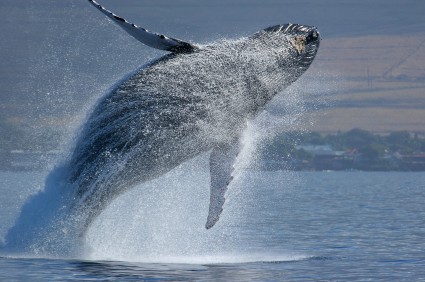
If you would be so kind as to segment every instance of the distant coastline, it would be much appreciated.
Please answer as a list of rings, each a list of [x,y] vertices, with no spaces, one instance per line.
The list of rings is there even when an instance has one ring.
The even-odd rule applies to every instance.
[[[56,150],[46,151],[35,151],[13,150],[0,150],[0,170],[5,171],[30,171],[45,170],[49,165],[53,164],[61,152]]]
[[[345,171],[349,170],[370,171],[425,171],[425,135],[404,131],[394,132],[386,134],[378,134],[360,129],[353,129],[346,132],[325,133],[313,132],[286,132],[260,142],[258,149],[258,160],[252,168],[264,170],[326,171]],[[9,171],[20,171],[43,170],[54,162],[62,152],[54,148],[47,147],[43,150],[20,149],[22,148],[10,149],[0,148],[0,170]]]
[[[425,171],[425,136],[415,133],[411,133],[406,131],[394,132],[385,135],[377,134],[361,129],[354,129],[349,131],[326,134],[321,134],[317,132],[291,132],[278,135],[270,142],[265,143],[261,146],[258,165],[260,169],[269,170],[302,170],[325,171],[329,170],[338,171],[350,170],[371,171]]]

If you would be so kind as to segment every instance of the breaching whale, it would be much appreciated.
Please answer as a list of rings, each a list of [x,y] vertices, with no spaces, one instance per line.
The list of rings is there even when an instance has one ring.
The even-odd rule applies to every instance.
[[[137,40],[151,47],[169,52],[164,56],[139,69],[119,83],[99,101],[89,116],[79,136],[69,162],[67,180],[74,190],[73,201],[69,207],[73,210],[86,210],[82,219],[86,227],[117,196],[139,183],[159,177],[184,162],[202,153],[210,151],[210,171],[211,179],[209,212],[205,227],[209,229],[218,221],[224,204],[226,190],[232,179],[233,167],[241,147],[241,134],[248,120],[258,115],[272,98],[304,73],[312,62],[319,48],[320,37],[316,27],[294,24],[277,25],[260,31],[249,37],[231,41],[223,41],[206,45],[198,45],[155,33],[131,23],[107,10],[93,0],[89,0],[95,7]]]

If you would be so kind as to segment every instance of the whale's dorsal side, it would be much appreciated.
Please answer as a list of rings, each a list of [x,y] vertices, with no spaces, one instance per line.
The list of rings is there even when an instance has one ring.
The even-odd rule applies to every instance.
[[[144,44],[157,49],[168,51],[175,53],[190,53],[198,49],[197,47],[190,43],[177,39],[153,32],[149,31],[145,28],[139,27],[116,15],[99,4],[93,0],[87,0],[92,4],[99,10],[114,22],[120,26],[124,30],[136,39]]]

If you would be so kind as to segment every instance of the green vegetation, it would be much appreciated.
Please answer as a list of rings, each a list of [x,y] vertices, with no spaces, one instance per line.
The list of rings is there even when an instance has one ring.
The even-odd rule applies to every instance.
[[[344,133],[339,132],[335,134],[321,135],[318,133],[314,133],[301,134],[300,142],[304,144],[321,145],[327,144],[331,145],[334,150],[344,150],[355,149],[373,158],[382,156],[389,152],[397,152],[403,154],[412,154],[410,153],[425,151],[425,138],[421,138],[416,134],[411,134],[407,131],[393,132],[386,135],[374,134],[368,131],[360,129],[354,129]]]
[[[57,149],[58,145],[58,140],[60,140],[60,133],[49,128],[43,128],[35,129],[20,123],[11,122],[2,116],[0,116],[0,151],[7,152],[12,150],[35,151],[47,151]]]
[[[287,132],[276,136],[271,140],[264,140],[259,147],[259,155],[262,168],[269,169],[323,170],[345,170],[349,169],[366,170],[416,170],[425,171],[425,136],[405,131],[395,132],[387,134],[376,134],[360,129],[354,129],[349,131],[330,134],[323,134],[316,132]],[[3,167],[10,167],[16,157],[23,156],[18,154],[12,155],[12,151],[19,152],[44,154],[50,151],[58,149],[60,137],[60,133],[49,128],[31,128],[0,117],[0,161]]]
[[[412,134],[406,131],[394,132],[387,134],[374,134],[368,131],[360,129],[354,129],[347,132],[340,132],[332,134],[322,134],[315,132],[289,132],[276,136],[271,142],[263,143],[260,150],[261,159],[263,159],[274,164],[280,163],[281,167],[318,170],[329,169],[393,170],[425,170],[425,146],[425,137],[417,134]]]
[[[330,145],[334,150],[341,151],[355,149],[372,157],[384,156],[388,152],[398,152],[402,154],[408,154],[425,151],[425,138],[417,136],[419,134],[411,134],[407,131],[393,132],[386,135],[374,134],[368,131],[360,129],[354,129],[347,132],[340,132],[333,134],[321,134],[317,132],[292,132],[284,133],[275,137],[271,142],[263,145],[263,153],[267,154],[279,152],[279,155],[283,157],[299,153],[296,148],[297,145]]]
[[[17,147],[22,147],[21,143],[25,134],[23,129],[19,128],[15,126],[11,123],[7,121],[4,117],[0,116],[0,150],[9,150],[14,149]]]

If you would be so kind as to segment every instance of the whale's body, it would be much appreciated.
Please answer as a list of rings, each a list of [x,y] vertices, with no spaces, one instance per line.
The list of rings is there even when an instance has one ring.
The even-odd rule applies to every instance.
[[[210,152],[210,167],[211,179],[209,212],[206,227],[211,228],[219,219],[225,199],[225,193],[232,179],[233,168],[241,146],[241,135],[247,120],[255,117],[275,95],[293,82],[307,70],[316,55],[321,39],[315,27],[292,24],[274,26],[260,31],[249,37],[231,41],[224,41],[202,46],[154,33],[130,23],[105,9],[94,1],[89,0],[92,4],[136,39],[149,46],[171,52],[163,57],[139,69],[119,83],[99,101],[87,119],[68,161],[50,174],[46,181],[46,190],[30,198],[24,206],[17,222],[8,232],[6,240],[10,248],[22,245],[32,249],[36,245],[43,249],[54,241],[61,245],[64,237],[80,237],[91,223],[114,198],[139,183],[159,177],[184,162],[204,152]],[[61,200],[56,203],[50,203],[54,197]]]
[[[290,24],[271,27],[246,38],[235,41],[226,41],[204,46],[199,46],[150,32],[134,25],[106,10],[94,1],[89,0],[101,11],[138,40],[150,46],[173,52],[142,68],[120,83],[102,98],[89,117],[76,145],[70,161],[68,180],[75,190],[74,201],[71,205],[72,209],[86,209],[85,226],[89,224],[113,198],[137,184],[158,177],[191,158],[210,150],[211,193],[209,214],[206,227],[210,228],[216,223],[222,210],[225,192],[232,178],[233,165],[240,149],[240,137],[247,120],[256,116],[275,95],[293,82],[308,68],[316,54],[320,40],[317,30],[313,27]]]
[[[211,178],[209,211],[205,227],[209,229],[218,221],[224,204],[226,191],[232,179],[233,168],[241,147],[241,135],[248,120],[256,117],[273,97],[293,82],[307,70],[316,55],[320,42],[320,37],[315,27],[293,24],[278,25],[264,29],[249,37],[228,41],[223,41],[201,46],[152,32],[128,22],[105,9],[93,0],[88,0],[99,10],[136,39],[149,46],[170,52],[157,60],[139,69],[118,83],[96,105],[81,130],[73,151],[67,160],[55,168],[46,179],[45,189],[29,198],[21,209],[21,214],[5,236],[5,249],[11,252],[26,250],[32,252],[62,255],[76,253],[87,228],[109,203],[116,197],[139,183],[159,177],[184,162],[204,152],[210,152],[210,170]]]

